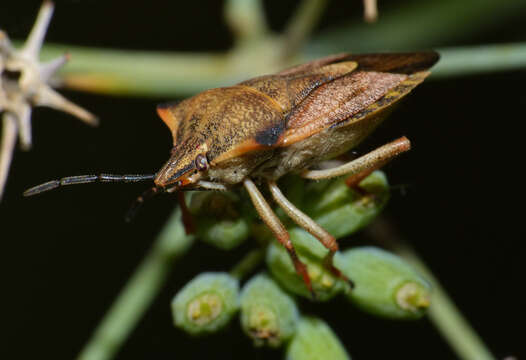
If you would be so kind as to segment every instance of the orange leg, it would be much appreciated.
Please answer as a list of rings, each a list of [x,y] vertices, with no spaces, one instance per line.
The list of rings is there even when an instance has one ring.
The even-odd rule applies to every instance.
[[[192,215],[189,211],[185,201],[184,193],[180,191],[178,192],[177,193],[178,201],[180,206],[182,217],[183,224],[185,229],[185,232],[187,235],[196,233],[195,232],[195,227]]]
[[[300,226],[320,241],[329,251],[323,262],[325,267],[335,276],[345,280],[353,289],[354,283],[338,270],[333,264],[333,258],[339,247],[336,239],[307,215],[292,204],[283,194],[274,181],[268,181],[268,185],[271,193],[274,199],[290,218]]]
[[[248,178],[244,180],[244,185],[258,213],[267,226],[268,226],[278,240],[285,248],[288,252],[290,257],[299,276],[301,276],[313,298],[316,297],[312,287],[311,281],[307,271],[306,265],[299,259],[292,243],[290,240],[290,236],[284,226],[275,214],[261,193],[253,182]]]

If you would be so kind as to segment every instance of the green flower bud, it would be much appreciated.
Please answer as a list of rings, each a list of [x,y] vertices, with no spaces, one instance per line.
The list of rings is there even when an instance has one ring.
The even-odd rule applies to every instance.
[[[335,265],[346,275],[353,279],[356,285],[354,289],[346,292],[346,296],[355,304],[365,311],[379,316],[396,319],[413,319],[421,317],[430,304],[430,285],[411,266],[398,256],[381,249],[373,247],[359,247],[344,252],[335,256]]]
[[[322,359],[339,360],[349,360],[350,358],[341,342],[332,330],[323,320],[315,318],[303,318],[300,321],[295,335],[288,347],[286,357],[287,360],[318,360]]]
[[[328,187],[322,192],[318,194],[306,194],[307,198],[311,199],[306,211],[323,227],[336,238],[339,238],[347,236],[366,226],[379,214],[386,204],[389,198],[389,186],[385,174],[380,171],[376,171],[360,182],[359,187],[365,191],[366,195],[360,194],[350,188],[345,183],[345,178],[339,178],[331,181]]]
[[[273,347],[277,347],[290,338],[294,334],[299,318],[299,313],[296,305],[292,298],[286,293],[270,278],[266,275],[258,275],[249,280],[242,290],[240,298],[241,314],[241,325],[246,334],[253,339],[256,346],[267,345]]]
[[[302,229],[294,228],[289,231],[291,239],[296,246],[298,256],[306,265],[313,289],[316,294],[316,300],[325,301],[333,297],[343,289],[346,285],[332,274],[329,270],[324,267],[323,260],[328,251],[314,238]],[[272,274],[284,288],[293,293],[311,299],[312,296],[305,285],[302,278],[297,274],[289,255],[283,246],[274,241],[268,246],[267,253],[266,262]]]
[[[238,246],[248,238],[250,234],[250,225],[246,218],[240,218],[233,220],[224,220],[218,221],[214,219],[206,218],[201,217],[197,219],[197,236],[204,241],[223,250],[229,250]]]
[[[228,323],[239,308],[239,300],[238,298],[239,286],[238,280],[234,278],[227,273],[202,273],[195,278],[182,288],[176,295],[172,301],[172,313],[175,325],[181,328],[187,332],[193,335],[211,333],[217,331],[222,328]]]
[[[246,240],[250,235],[250,228],[253,217],[251,213],[241,212],[239,209],[240,205],[240,199],[234,192],[192,192],[188,198],[189,210],[194,216],[194,220],[196,224],[196,233],[197,237],[212,245],[225,250],[229,250],[236,247]]]

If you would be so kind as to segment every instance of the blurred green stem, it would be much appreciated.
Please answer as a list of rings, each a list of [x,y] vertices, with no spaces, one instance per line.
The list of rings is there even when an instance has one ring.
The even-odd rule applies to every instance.
[[[61,72],[63,85],[72,89],[109,94],[163,97],[188,96],[209,88],[232,84],[254,76],[273,72],[288,66],[343,51],[357,52],[374,51],[413,50],[417,48],[427,48],[483,30],[487,30],[500,22],[520,15],[522,9],[526,8],[526,0],[464,0],[461,4],[456,0],[410,2],[407,6],[382,9],[379,20],[374,25],[364,24],[361,19],[347,25],[332,28],[306,41],[320,19],[328,0],[303,0],[285,28],[283,34],[271,34],[264,17],[261,0],[228,0],[225,7],[225,18],[236,36],[235,48],[222,53],[209,53],[157,52],[88,48],[65,45],[45,45],[42,56],[45,60],[55,58],[69,51],[72,60]],[[488,45],[477,47],[447,48],[440,51],[443,57],[434,71],[434,78],[518,69],[526,67],[526,43]]]
[[[177,210],[158,237],[150,250],[120,293],[95,330],[91,338],[79,354],[78,360],[103,360],[110,359],[115,355],[143,315],[161,288],[172,268],[174,261],[185,253],[193,242],[193,236],[186,235],[180,217],[180,211]]]
[[[478,33],[490,33],[496,26],[512,19],[522,19],[526,5],[526,0],[441,0],[437,1],[415,1],[405,2],[406,6],[398,6],[381,2],[378,21],[373,25],[364,23],[361,19],[338,26],[329,28],[316,35],[308,42],[303,50],[307,58],[317,58],[327,54],[345,51],[360,52],[395,51],[409,51],[417,49],[428,48],[449,43],[453,40],[465,40]]]
[[[198,54],[167,52],[148,52],[117,50],[107,50],[61,45],[45,45],[43,53],[46,59],[53,58],[68,51],[73,59],[61,73],[64,86],[74,89],[107,94],[174,97],[190,95],[208,88],[223,86],[263,73],[270,72],[289,65],[291,63],[268,62],[264,61],[268,47],[255,48],[247,55],[261,60],[248,62],[244,67],[237,65],[244,62],[233,53],[223,54],[202,53]],[[443,57],[434,69],[432,79],[438,79],[483,73],[524,69],[526,65],[526,43],[504,44],[438,49]],[[297,59],[299,62],[309,60],[304,56]]]
[[[225,2],[224,13],[225,20],[233,32],[236,38],[236,41],[241,43],[244,42],[257,40],[262,37],[268,34],[269,30],[266,21],[262,1],[260,0],[229,0]]]
[[[285,37],[282,50],[283,52],[284,58],[294,55],[298,51],[319,21],[327,4],[327,0],[303,0],[298,9],[290,20],[286,27],[284,35]]]
[[[235,265],[230,272],[230,274],[240,280],[241,280],[254,270],[258,266],[263,262],[265,255],[265,248],[258,248],[251,251],[244,256],[242,260]]]
[[[386,218],[379,217],[367,230],[373,239],[397,253],[418,269],[421,273],[432,285],[432,290],[431,305],[428,310],[428,314],[432,322],[460,359],[467,360],[493,360],[497,359],[491,353],[482,340],[464,317],[460,311],[423,261],[418,255],[409,245],[399,238],[394,228]]]
[[[526,69],[526,43],[509,43],[511,44],[484,45],[468,47],[448,48],[440,49],[441,59],[437,65],[432,70],[432,78],[446,78],[456,76],[461,76],[522,69]]]

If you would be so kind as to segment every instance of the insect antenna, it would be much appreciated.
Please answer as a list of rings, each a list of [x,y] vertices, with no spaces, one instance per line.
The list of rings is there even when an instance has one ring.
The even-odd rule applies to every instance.
[[[164,191],[162,188],[154,186],[154,187],[148,189],[141,194],[136,199],[132,204],[128,210],[125,216],[125,221],[130,223],[144,203],[146,201],[150,199],[156,195]]]
[[[55,189],[59,187],[69,185],[93,183],[100,182],[105,183],[122,182],[127,183],[147,181],[155,179],[155,174],[129,174],[125,175],[105,174],[99,174],[97,175],[85,175],[65,177],[57,180],[53,180],[33,187],[25,191],[23,195],[27,197]]]

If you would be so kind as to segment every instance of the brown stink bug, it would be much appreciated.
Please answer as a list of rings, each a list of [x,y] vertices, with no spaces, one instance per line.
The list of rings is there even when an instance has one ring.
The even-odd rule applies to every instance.
[[[298,258],[286,230],[255,184],[266,183],[275,201],[295,222],[313,235],[329,250],[325,264],[337,276],[344,277],[331,263],[339,245],[331,235],[290,202],[282,193],[275,182],[282,176],[293,171],[308,179],[325,179],[346,174],[351,176],[347,183],[353,187],[364,177],[410,147],[409,140],[404,137],[387,144],[343,165],[323,170],[310,169],[326,160],[345,153],[361,142],[390,112],[395,104],[429,75],[428,69],[439,59],[436,52],[419,52],[394,54],[336,55],[317,60],[282,71],[276,74],[257,77],[232,86],[207,90],[179,103],[170,103],[158,106],[157,112],[172,132],[174,143],[171,157],[161,170],[153,175],[116,175],[104,174],[67,177],[34,187],[25,192],[26,197],[65,185],[95,182],[129,182],[153,180],[155,185],[136,200],[136,206],[155,193],[179,191],[179,200],[183,199],[180,191],[201,189],[224,190],[242,183],[261,218],[288,251],[298,273],[312,292],[310,281],[305,266]]]

